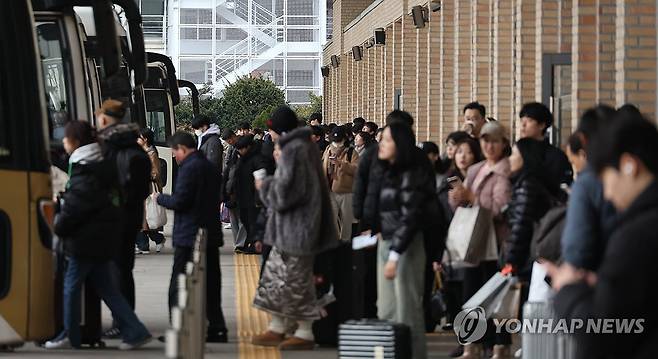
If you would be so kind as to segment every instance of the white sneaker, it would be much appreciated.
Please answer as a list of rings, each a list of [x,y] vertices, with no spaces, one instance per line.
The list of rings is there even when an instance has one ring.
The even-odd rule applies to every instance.
[[[233,228],[232,227],[230,223],[226,223],[225,225],[224,223],[223,229],[227,229],[226,230]]]
[[[123,350],[125,351],[129,350],[133,350],[143,346],[150,342],[152,340],[152,336],[150,334],[149,336],[142,340],[135,343],[133,343],[121,342],[118,348],[119,350]]]
[[[160,244],[156,244],[156,252],[158,253],[162,252],[161,251],[164,247],[164,243],[158,243]]]
[[[135,254],[141,254],[141,251],[136,245],[135,250]]]
[[[72,346],[68,338],[68,337],[58,340],[47,341],[44,345],[45,350],[46,349],[70,349],[73,347]]]

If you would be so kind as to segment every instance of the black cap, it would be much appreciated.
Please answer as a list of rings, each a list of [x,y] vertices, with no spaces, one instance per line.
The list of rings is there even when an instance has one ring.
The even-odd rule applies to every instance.
[[[284,105],[277,108],[271,115],[267,122],[267,127],[280,135],[286,132],[288,132],[294,129],[298,126],[298,120],[296,115],[294,111],[287,106]]]
[[[331,131],[330,138],[332,142],[341,142],[345,141],[347,136],[347,132],[343,126],[338,126]]]

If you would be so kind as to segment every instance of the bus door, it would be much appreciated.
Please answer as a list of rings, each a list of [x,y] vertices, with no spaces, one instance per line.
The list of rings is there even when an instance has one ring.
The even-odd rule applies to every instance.
[[[8,35],[0,38],[0,92],[0,344],[5,345],[19,344],[29,340],[42,340],[55,335],[53,312],[53,264],[50,226],[52,222],[53,207],[49,171],[47,129],[45,111],[45,91],[41,73],[42,63],[38,55],[33,17],[30,4],[24,0],[4,2],[0,15],[0,33]],[[62,111],[68,109],[68,104],[55,97],[50,97],[55,110]],[[54,51],[49,58],[45,59],[49,69],[57,68],[57,55]]]

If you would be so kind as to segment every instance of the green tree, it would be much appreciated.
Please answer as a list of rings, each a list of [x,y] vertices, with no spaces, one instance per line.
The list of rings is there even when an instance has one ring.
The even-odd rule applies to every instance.
[[[301,119],[307,119],[311,114],[316,113],[322,113],[323,107],[323,97],[316,95],[312,92],[309,92],[310,103],[306,105],[302,105],[294,106],[294,109],[297,115]]]
[[[218,123],[221,128],[233,128],[242,122],[252,123],[264,112],[270,110],[274,107],[286,104],[284,92],[275,85],[272,81],[261,78],[245,76],[226,87],[217,110]]]
[[[278,106],[273,105],[263,110],[256,118],[252,123],[252,127],[255,128],[259,128],[265,130],[267,129],[267,125],[266,122],[269,118],[271,114]]]
[[[192,102],[190,94],[187,96],[181,97],[181,101],[175,108],[175,116],[176,130],[192,132],[191,123],[194,116]],[[208,95],[212,93],[212,88],[205,85],[199,89],[199,93],[202,98],[200,101],[200,113],[207,115],[207,116],[217,123],[217,116],[215,115],[220,99],[211,97]]]

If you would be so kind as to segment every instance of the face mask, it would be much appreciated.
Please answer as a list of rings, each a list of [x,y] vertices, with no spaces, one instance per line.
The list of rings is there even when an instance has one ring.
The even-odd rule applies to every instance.
[[[203,131],[199,129],[195,130],[194,131],[195,135],[198,137],[200,137],[203,133]]]

